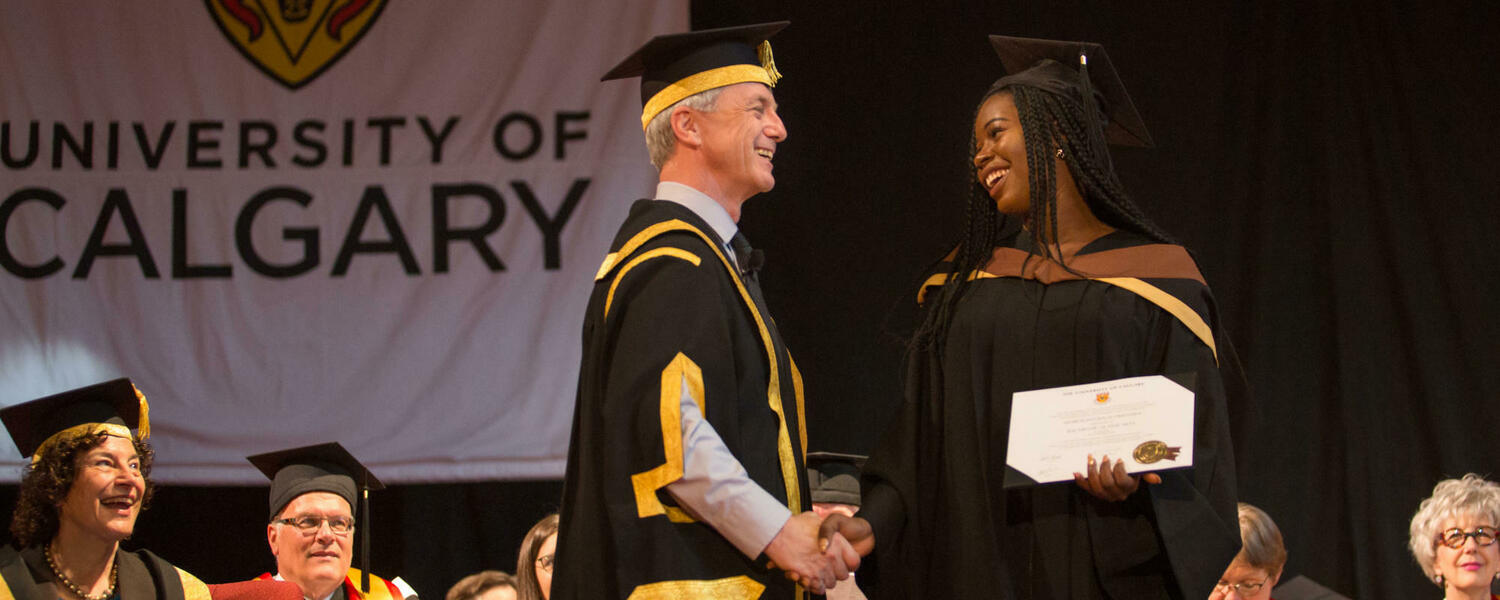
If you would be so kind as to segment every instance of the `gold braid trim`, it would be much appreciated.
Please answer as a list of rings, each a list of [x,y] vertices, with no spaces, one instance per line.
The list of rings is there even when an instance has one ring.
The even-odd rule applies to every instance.
[[[788,351],[788,358],[791,370],[799,423],[799,437],[802,457],[805,464],[807,448],[807,433],[805,412],[803,379],[795,362]]]
[[[32,456],[31,461],[33,466],[40,462],[41,458],[50,447],[66,440],[70,440],[92,434],[101,433],[130,440],[134,439],[129,428],[121,424],[107,423],[84,423],[63,430],[50,436],[40,445]]]
[[[628,271],[645,261],[662,256],[678,258],[691,263],[696,267],[701,264],[701,260],[697,255],[685,250],[669,247],[662,247],[645,252],[630,261],[621,268],[619,274],[611,284],[604,308],[604,313],[607,318],[617,288]]]
[[[744,64],[735,64],[708,70],[689,76],[669,85],[651,97],[645,104],[642,115],[642,126],[644,130],[655,116],[672,105],[688,97],[707,90],[739,83],[754,82],[762,83],[771,87],[775,86],[774,79],[763,66]]]
[[[664,599],[673,600],[687,598],[706,600],[752,600],[760,597],[766,587],[746,576],[743,575],[714,580],[683,580],[658,582],[637,586],[626,600],[651,600]]]

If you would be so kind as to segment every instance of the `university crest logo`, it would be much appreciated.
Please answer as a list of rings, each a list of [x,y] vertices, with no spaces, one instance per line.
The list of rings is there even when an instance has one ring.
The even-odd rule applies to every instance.
[[[219,28],[241,53],[267,75],[294,90],[310,82],[326,70],[352,47],[372,25],[386,4],[386,0],[205,0]]]

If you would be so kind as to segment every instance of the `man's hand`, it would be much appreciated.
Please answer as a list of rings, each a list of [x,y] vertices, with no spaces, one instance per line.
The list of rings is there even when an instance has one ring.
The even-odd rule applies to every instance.
[[[866,556],[873,551],[875,542],[873,530],[870,524],[862,518],[835,513],[830,515],[821,523],[819,530],[819,539],[824,540],[831,540],[836,537],[840,537],[860,556]],[[854,560],[850,569],[856,569],[860,561]],[[847,559],[845,564],[851,564]]]
[[[784,570],[787,578],[798,582],[813,594],[822,594],[835,585],[837,581],[847,579],[850,572],[842,558],[825,552],[818,536],[820,519],[815,513],[809,511],[790,517],[764,551],[772,562],[772,566]],[[830,542],[829,547],[835,551],[840,549]]]
[[[1112,466],[1107,455],[1097,465],[1092,455],[1088,455],[1086,475],[1078,472],[1074,473],[1076,483],[1092,495],[1106,501],[1123,501],[1137,490],[1142,479],[1149,484],[1161,484],[1161,477],[1153,472],[1140,477],[1129,475],[1126,471],[1123,459],[1115,461]]]

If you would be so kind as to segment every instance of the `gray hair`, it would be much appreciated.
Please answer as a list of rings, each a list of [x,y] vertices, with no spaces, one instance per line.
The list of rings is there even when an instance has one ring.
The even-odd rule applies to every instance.
[[[1491,525],[1500,525],[1500,485],[1486,480],[1477,474],[1469,473],[1458,479],[1448,479],[1440,482],[1434,487],[1432,496],[1422,501],[1410,524],[1410,549],[1416,561],[1428,578],[1436,580],[1438,572],[1435,568],[1438,529],[1445,520],[1466,517],[1488,518]]]
[[[1243,502],[1238,504],[1238,518],[1243,545],[1239,556],[1252,567],[1263,569],[1272,576],[1278,575],[1284,566],[1287,556],[1282,536],[1277,526],[1267,513],[1255,506]]]
[[[675,151],[676,139],[671,126],[671,115],[676,107],[682,106],[705,112],[714,110],[719,94],[724,88],[718,87],[689,96],[666,108],[652,118],[645,130],[645,139],[651,162],[659,171]]]

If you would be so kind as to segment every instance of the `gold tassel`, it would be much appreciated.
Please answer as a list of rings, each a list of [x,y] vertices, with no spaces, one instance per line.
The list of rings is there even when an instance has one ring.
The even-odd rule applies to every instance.
[[[762,41],[758,48],[758,55],[762,65],[766,72],[770,80],[772,87],[775,87],[782,77],[781,73],[777,69],[775,65],[771,47],[768,41]]]
[[[137,431],[137,438],[141,440],[145,440],[149,438],[150,434],[149,413],[149,406],[146,398],[140,390],[132,384],[132,387],[138,400],[139,406],[139,417]]]

